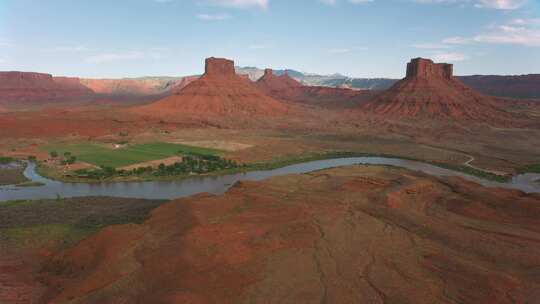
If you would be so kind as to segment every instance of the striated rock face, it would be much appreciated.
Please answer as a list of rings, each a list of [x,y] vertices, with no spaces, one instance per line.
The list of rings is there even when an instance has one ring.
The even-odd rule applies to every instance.
[[[416,58],[411,60],[407,65],[406,78],[410,79],[415,78],[425,78],[423,79],[440,78],[451,79],[453,76],[453,65],[451,64],[441,63],[435,64],[432,60],[428,59],[420,58]]]
[[[502,104],[492,97],[485,96],[469,88],[454,77],[452,65],[448,64],[435,64],[430,59],[415,58],[407,66],[407,76],[375,99],[363,105],[362,109],[368,112],[392,118],[423,118],[427,119],[442,118],[456,120],[468,120],[500,125],[510,124],[513,116],[502,108]]]
[[[222,58],[209,57],[205,61],[205,77],[234,77],[236,74],[234,66],[234,61]]]
[[[46,101],[63,100],[69,98],[87,97],[93,94],[92,90],[82,85],[79,78],[63,77],[54,77],[49,74],[26,72],[0,72],[0,101],[14,102],[21,101]]]
[[[264,75],[256,82],[256,87],[267,95],[280,100],[288,101],[334,108],[347,107],[357,105],[366,93],[365,91],[354,90],[343,88],[338,88],[315,86],[304,86],[286,73],[278,76],[273,73],[272,69],[265,69]]]
[[[137,113],[154,116],[170,116],[186,114],[193,114],[209,116],[214,115],[277,115],[286,113],[289,109],[286,105],[262,93],[248,80],[236,75],[233,61],[219,58],[206,58],[205,75],[193,81],[173,95],[154,103],[133,109]]]
[[[372,166],[354,166],[270,179],[263,182],[239,182],[223,196],[200,195],[171,202],[156,209],[144,223],[109,227],[55,256],[44,266],[41,278],[51,288],[45,303],[245,303],[411,303],[423,304],[442,303],[491,304],[536,303],[540,296],[540,196],[495,188],[488,188],[456,178],[434,178],[410,171]]]

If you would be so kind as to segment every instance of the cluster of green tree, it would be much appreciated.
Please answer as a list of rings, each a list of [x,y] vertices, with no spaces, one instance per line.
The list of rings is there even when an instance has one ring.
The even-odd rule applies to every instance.
[[[192,154],[183,157],[182,162],[176,162],[170,165],[166,165],[162,163],[156,168],[148,166],[149,167],[141,167],[130,170],[117,170],[114,168],[106,166],[91,170],[83,169],[75,171],[79,176],[83,176],[94,179],[104,179],[119,176],[154,176],[158,177],[163,176],[175,176],[189,174],[201,174],[214,172],[224,170],[238,168],[246,165],[240,165],[236,162],[232,160],[224,159],[218,156],[208,155],[198,155]]]
[[[60,161],[62,165],[66,165],[75,163],[76,161],[76,156],[72,155],[71,152],[64,152],[62,159]],[[59,155],[57,151],[51,151],[49,154],[51,158],[55,159],[59,157]]]
[[[0,157],[0,164],[8,164],[14,161],[15,159],[11,157]]]
[[[540,164],[531,164],[518,169],[518,173],[540,173]]]

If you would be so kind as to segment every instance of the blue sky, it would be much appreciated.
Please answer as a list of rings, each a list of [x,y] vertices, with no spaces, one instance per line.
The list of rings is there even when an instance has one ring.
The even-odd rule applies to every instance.
[[[122,77],[197,74],[203,72],[203,58],[210,56],[226,57],[236,60],[236,65],[294,69],[306,72],[326,74],[339,73],[356,77],[404,77],[406,63],[410,58],[421,56],[455,64],[456,74],[517,74],[540,73],[540,0],[114,0],[0,0],[0,70],[38,71],[61,75],[88,77]]]

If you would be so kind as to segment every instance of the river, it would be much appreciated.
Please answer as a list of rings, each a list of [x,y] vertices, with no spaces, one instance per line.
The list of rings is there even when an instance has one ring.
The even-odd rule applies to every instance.
[[[457,176],[480,184],[487,187],[497,187],[515,189],[530,193],[540,193],[540,184],[536,181],[540,178],[540,174],[528,173],[515,176],[508,183],[494,182],[460,172],[447,169],[421,162],[396,158],[376,157],[349,157],[305,162],[276,169],[214,176],[194,176],[179,180],[165,181],[117,182],[89,183],[68,183],[51,180],[41,176],[36,172],[34,163],[29,163],[23,174],[32,181],[43,183],[45,186],[33,187],[0,186],[0,201],[46,199],[74,197],[103,196],[148,199],[169,199],[185,197],[204,192],[216,194],[224,194],[235,182],[244,180],[259,181],[270,177],[291,174],[300,174],[318,170],[342,166],[367,164],[372,165],[391,165],[425,173],[434,176]]]

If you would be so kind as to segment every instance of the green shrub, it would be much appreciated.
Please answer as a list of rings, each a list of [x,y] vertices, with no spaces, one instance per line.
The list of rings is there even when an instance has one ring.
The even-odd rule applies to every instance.
[[[8,164],[14,161],[15,159],[11,157],[0,157],[0,164]]]

